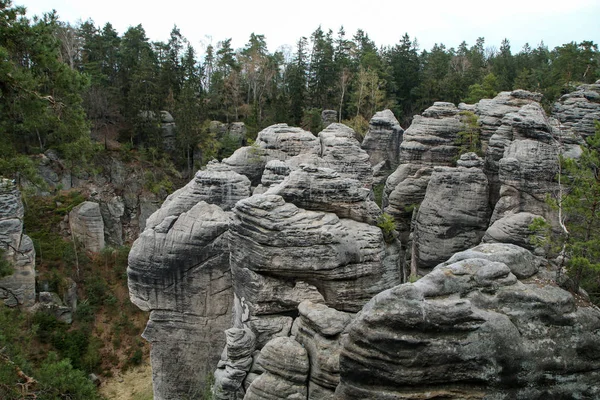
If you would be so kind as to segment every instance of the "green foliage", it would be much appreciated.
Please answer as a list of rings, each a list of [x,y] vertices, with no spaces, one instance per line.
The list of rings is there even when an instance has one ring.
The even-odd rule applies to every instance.
[[[361,115],[358,115],[343,121],[344,124],[350,127],[363,139],[369,127],[369,121]]]
[[[462,111],[459,113],[463,125],[463,129],[457,133],[457,143],[460,147],[458,156],[467,153],[472,152],[482,156],[482,152],[480,138],[480,127],[478,123],[478,116],[470,111]]]
[[[37,399],[44,400],[69,399],[78,400],[89,400],[100,399],[95,387],[91,380],[89,380],[84,372],[74,368],[69,359],[62,359],[61,361],[55,353],[49,353],[48,358],[43,362],[37,375],[39,389]]]
[[[0,151],[0,174],[17,178],[22,175],[34,183],[39,180],[31,163],[22,155],[33,154],[53,148],[59,151],[69,162],[68,168],[72,167],[75,160],[80,159],[85,155],[88,148],[84,143],[89,143],[89,128],[82,105],[82,94],[89,83],[88,78],[61,61],[60,44],[56,39],[60,26],[55,13],[49,13],[31,23],[24,15],[24,9],[20,7],[11,8],[11,1],[3,2],[0,11],[0,18],[3,22],[0,26],[0,99],[0,130],[4,136]]]
[[[321,118],[321,109],[313,108],[304,110],[301,125],[302,128],[313,133],[315,135],[323,129]]]
[[[382,213],[377,219],[376,222],[377,226],[382,230],[384,236],[384,240],[388,243],[393,242],[397,234],[396,230],[397,226],[394,217],[386,213]]]
[[[488,73],[484,78],[481,84],[477,83],[469,86],[468,91],[468,95],[463,101],[470,104],[474,104],[483,99],[490,99],[496,96],[498,90],[499,84],[497,78],[493,73]]]
[[[374,186],[373,189],[374,199],[377,205],[382,206],[382,202],[383,194],[385,187],[385,183],[381,183],[379,184]]]
[[[239,148],[242,146],[242,142],[241,138],[235,137],[226,132],[219,141],[219,149],[218,158],[221,160],[230,156]]]
[[[84,196],[78,191],[71,191],[61,193],[54,197],[34,196],[24,196],[25,209],[24,224],[27,228],[28,234],[33,241],[36,252],[36,264],[38,268],[47,266],[56,267],[68,263],[74,264],[75,256],[75,251],[73,244],[63,239],[59,232],[61,221],[73,208],[85,200]],[[81,265],[89,261],[85,253],[78,249],[78,259]],[[40,278],[44,278],[43,274]]]
[[[559,248],[566,258],[566,267],[574,292],[581,287],[585,289],[596,304],[600,303],[600,123],[596,122],[596,134],[586,139],[587,146],[582,146],[582,155],[577,159],[561,159],[562,172],[561,183],[565,189],[560,193],[558,198],[550,200],[551,205],[563,215],[562,230],[559,234],[552,231],[548,223],[537,218],[530,228],[536,234],[532,239],[533,243],[545,246],[552,252],[556,253]]]
[[[13,274],[14,273],[14,269],[12,265],[9,260],[7,260],[6,256],[6,252],[4,249],[0,249],[0,278],[2,278]]]

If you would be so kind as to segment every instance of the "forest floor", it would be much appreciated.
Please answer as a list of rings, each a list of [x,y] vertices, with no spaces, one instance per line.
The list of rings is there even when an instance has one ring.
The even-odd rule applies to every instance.
[[[142,365],[135,367],[106,379],[102,384],[99,392],[109,400],[153,400],[152,379],[152,371],[149,361],[145,361]]]

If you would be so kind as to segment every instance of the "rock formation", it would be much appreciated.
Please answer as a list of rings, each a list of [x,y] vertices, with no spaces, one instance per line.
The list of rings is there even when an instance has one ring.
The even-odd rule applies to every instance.
[[[232,156],[223,160],[223,164],[229,166],[232,170],[249,178],[254,185],[259,185],[264,168],[268,161],[273,160],[279,160],[284,161],[289,158],[301,154],[318,154],[320,151],[320,144],[317,138],[312,134],[299,128],[290,127],[286,124],[279,124],[268,127],[259,133],[255,142],[252,146],[243,147],[235,151]]]
[[[552,115],[559,120],[566,129],[575,132],[583,137],[587,137],[594,134],[595,130],[594,121],[600,120],[600,80],[592,84],[588,84],[579,86],[576,91],[564,95],[555,103],[552,111]]]
[[[140,308],[152,312],[144,336],[152,345],[151,358],[153,366],[154,397],[162,399],[178,399],[184,396],[195,397],[216,366],[224,343],[222,332],[231,326],[231,311],[233,303],[233,293],[229,265],[228,232],[231,216],[227,211],[239,199],[250,195],[250,181],[244,176],[231,171],[225,166],[213,163],[204,170],[198,172],[190,183],[167,198],[162,208],[153,214],[148,220],[146,229],[132,247],[129,258],[128,279],[131,301]],[[176,358],[177,366],[167,368]]]
[[[403,135],[397,156],[386,154],[383,159],[396,158],[399,166],[386,182],[383,206],[397,221],[400,239],[376,226],[381,211],[372,200],[373,173],[385,167],[359,146],[352,129],[334,122],[317,135],[280,123],[260,132],[254,145],[240,149],[220,164],[211,164],[171,198],[148,220],[147,229],[133,247],[128,271],[132,300],[143,309],[153,310],[144,336],[153,343],[152,357],[156,399],[195,397],[211,367],[216,368],[213,395],[215,399],[487,398],[598,397],[600,311],[556,286],[540,250],[529,242],[529,224],[539,216],[553,223],[556,217],[543,200],[555,190],[558,154],[577,154],[578,134],[546,115],[539,104],[540,94],[517,90],[469,106],[438,102],[417,117]],[[458,133],[465,128],[463,110],[478,114],[485,160],[473,153],[459,155]],[[406,283],[405,256],[410,261],[415,283]],[[391,121],[385,111],[372,120],[375,128],[379,117]]]
[[[491,211],[488,203],[489,193],[487,178],[483,172],[483,160],[479,159],[474,153],[469,153],[462,156],[457,167],[435,167],[429,182],[424,199],[418,210],[414,227],[412,262],[419,270],[419,274],[423,275],[429,270],[455,253],[477,244],[480,242],[488,226]],[[461,166],[461,164],[471,165],[469,167]]]
[[[151,311],[150,319],[142,337],[152,343],[151,356],[155,399],[179,399],[185,396],[195,397],[218,362],[224,341],[221,333],[231,326],[231,309],[233,301],[227,238],[230,216],[219,207],[201,201],[187,210],[165,216],[160,222],[154,220],[135,243],[129,255],[128,278],[131,301],[143,310]]]
[[[24,208],[19,190],[12,181],[5,179],[0,179],[0,248],[2,252],[1,256],[7,261],[13,270],[12,274],[0,279],[0,298],[7,306],[15,306],[20,305],[29,307],[33,305],[36,297],[35,280],[35,251],[32,240],[23,233],[23,224]]]
[[[326,128],[329,124],[338,122],[338,115],[337,111],[333,110],[323,110],[321,114],[321,118],[322,126]]]
[[[600,377],[600,310],[589,305],[578,305],[573,295],[557,287],[553,282],[534,275],[536,271],[534,257],[523,249],[506,249],[504,245],[491,244],[479,246],[474,253],[456,256],[413,284],[407,283],[381,293],[368,303],[350,326],[347,339],[343,344],[340,362],[341,382],[336,391],[336,398],[351,399],[421,399],[425,398],[498,399],[531,398],[597,398],[600,394],[600,389],[596,383]]]
[[[360,222],[374,224],[381,211],[374,201],[369,199],[371,190],[363,187],[362,183],[356,179],[342,178],[338,172],[328,168],[320,168],[307,165],[302,165],[299,170],[294,171],[278,185],[267,191],[266,193],[279,195],[289,202],[306,209],[317,211],[333,212],[341,218],[348,218]]]
[[[402,142],[400,146],[399,166],[387,179],[383,195],[383,203],[384,211],[396,219],[402,243],[406,246],[408,242],[413,214],[413,210],[423,201],[429,180],[434,166],[451,166],[458,153],[457,134],[463,127],[457,107],[450,103],[436,102],[433,106],[424,111],[422,115],[415,116],[411,125],[404,133]]]
[[[83,246],[88,251],[98,253],[105,247],[104,228],[104,224],[99,204],[91,201],[85,201],[72,209],[69,214],[69,221],[70,229],[75,240]]]
[[[404,131],[390,109],[378,112],[372,117],[369,123],[369,128],[365,136],[361,146],[369,155],[371,164],[374,166],[382,162],[387,162],[390,167],[395,167],[399,161],[400,146],[402,142]]]

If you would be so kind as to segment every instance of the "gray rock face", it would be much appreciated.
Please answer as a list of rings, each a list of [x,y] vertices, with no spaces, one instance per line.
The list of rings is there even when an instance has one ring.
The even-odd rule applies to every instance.
[[[73,310],[69,307],[65,306],[61,299],[56,293],[52,292],[39,292],[39,301],[38,310],[53,316],[59,320],[68,324],[72,324],[72,314]]]
[[[13,274],[0,279],[0,298],[7,306],[16,306],[21,305],[29,307],[34,304],[36,295],[35,284],[35,251],[32,240],[27,236],[23,234],[23,223],[24,209],[19,189],[9,180],[0,178],[0,247],[4,252],[4,259],[10,263],[13,269]]]
[[[303,301],[299,307],[300,317],[296,319],[292,331],[295,338],[307,351],[310,362],[309,389],[309,399],[320,399],[333,398],[333,393],[339,382],[339,356],[341,349],[341,341],[343,331],[351,321],[350,315],[328,307],[322,304],[315,304],[309,301]]]
[[[219,367],[215,372],[215,376],[214,395],[216,399],[228,400],[232,398],[236,399],[240,399],[244,397],[242,384],[252,365],[253,361],[253,354],[255,346],[255,334],[249,329],[231,328],[225,331],[227,343]]]
[[[499,195],[503,183],[499,177],[501,160],[507,156],[506,152],[515,141],[527,140],[542,143],[548,146],[556,147],[558,152],[558,143],[554,138],[559,136],[558,126],[555,120],[548,119],[542,107],[537,102],[528,102],[519,108],[512,111],[517,106],[505,106],[500,108],[507,112],[497,119],[498,125],[489,140],[486,153],[486,173],[490,181],[491,191],[491,204],[497,203]],[[522,100],[517,98],[517,104],[521,104]],[[484,121],[485,117],[480,115],[480,121]],[[488,133],[492,128],[488,127]]]
[[[427,187],[433,170],[432,166],[408,163],[402,164],[387,179],[384,190],[383,201],[384,211],[393,216],[396,221],[402,243],[406,243],[411,229],[411,223],[414,211],[424,199]]]
[[[286,337],[281,337],[270,340],[262,350],[258,359],[258,363],[266,372],[252,382],[243,400],[276,400],[280,399],[299,400],[307,398],[307,378],[309,370],[309,363],[306,349],[292,338]]]
[[[229,125],[229,127],[228,131],[229,135],[238,140],[241,142],[245,140],[246,139],[246,135],[247,129],[244,123],[242,122],[234,122]]]
[[[317,138],[311,133],[295,127],[290,127],[286,124],[277,124],[266,128],[258,134],[257,139],[252,146],[243,147],[235,151],[233,155],[223,160],[223,164],[229,166],[231,170],[248,177],[251,181],[253,185],[258,185],[267,162],[271,160],[277,160],[284,161],[291,157],[301,154],[318,154],[320,151],[320,144]]]
[[[278,160],[270,160],[265,166],[262,176],[261,180],[261,184],[254,190],[253,194],[262,194],[267,191],[270,187],[275,186],[282,182],[291,172],[291,168],[286,162]]]
[[[395,218],[403,245],[407,243],[410,231],[414,208],[422,202],[434,165],[451,166],[458,152],[457,133],[463,129],[458,109],[452,103],[436,102],[433,106],[424,111],[422,115],[414,117],[412,124],[404,133],[402,142],[400,146],[400,165],[387,179],[383,195],[383,203],[384,211]]]
[[[404,131],[390,109],[377,112],[372,118],[369,123],[369,128],[360,147],[369,154],[371,165],[375,166],[383,161],[388,161],[390,165],[395,167],[399,162],[400,145],[402,142]]]
[[[511,243],[527,249],[533,251],[535,246],[529,241],[532,233],[529,229],[535,218],[539,217],[538,215],[526,212],[520,212],[515,214],[510,214],[495,221],[487,230],[482,240],[485,243]]]
[[[510,252],[501,250],[494,261],[477,257],[439,266],[414,284],[407,283],[381,293],[368,303],[350,326],[340,357],[341,381],[336,390],[336,398],[359,399],[487,398],[492,399],[536,398],[597,398],[600,394],[597,383],[600,376],[600,311],[594,307],[577,306],[572,295],[549,282],[539,280],[519,281],[509,266],[514,260]],[[488,254],[498,245],[489,245]]]
[[[230,170],[228,166],[216,162],[212,162],[207,165],[206,169],[198,171],[192,181],[182,188],[169,195],[159,210],[149,217],[146,222],[146,228],[152,228],[159,224],[168,216],[176,216],[183,212],[188,210],[201,201],[218,205],[224,210],[230,210],[235,204],[239,200],[250,196],[250,182],[247,177]]]
[[[316,211],[333,212],[340,218],[349,218],[359,222],[374,224],[381,212],[376,203],[369,199],[370,195],[370,190],[366,188],[356,179],[342,178],[338,172],[327,168],[319,168],[302,164],[301,169],[294,171],[280,184],[270,189],[265,193],[282,196],[286,202],[292,203],[298,207]]]
[[[123,239],[123,229],[122,218],[125,212],[125,204],[121,196],[114,196],[107,201],[103,201],[99,203],[101,213],[104,225],[105,243],[116,246],[122,246],[124,242]]]
[[[556,175],[558,171],[558,159],[559,149],[557,145],[536,141],[529,139],[512,141],[499,163],[500,198],[496,204],[492,218],[492,222],[510,214],[521,212],[529,212],[552,220],[552,213],[545,201],[546,195],[557,189]]]
[[[356,139],[354,130],[345,125],[335,122],[319,133],[319,137],[321,144],[321,151],[320,155],[323,161],[320,166],[330,168],[338,172],[342,177],[347,178],[356,179],[364,185],[364,187],[371,188],[373,180],[373,172],[368,153],[361,149],[360,144]]]
[[[88,251],[98,253],[105,247],[104,228],[104,224],[100,210],[99,204],[94,202],[85,201],[72,209],[69,215],[69,223],[72,234],[83,246]]]
[[[425,273],[439,263],[449,258],[452,254],[478,244],[481,240],[487,228],[491,211],[488,203],[489,189],[486,176],[480,168],[453,167],[435,167],[432,175],[423,201],[418,211],[414,230],[412,262],[417,266],[420,274]]]
[[[229,261],[227,234],[231,216],[219,207],[202,201],[187,210],[178,207],[173,215],[167,215],[158,223],[155,218],[134,244],[129,255],[128,280],[131,301],[142,309],[151,311],[150,318],[143,337],[152,343],[151,358],[153,369],[154,398],[159,399],[179,399],[188,396],[195,397],[204,384],[204,380],[216,367],[224,342],[222,331],[230,327],[233,298]],[[172,198],[172,202],[176,203],[178,199]]]
[[[585,137],[595,134],[595,129],[594,120],[600,120],[600,80],[594,84],[588,84],[579,86],[576,91],[564,95],[553,105],[552,115],[559,120],[566,129]]]
[[[373,180],[373,171],[368,159],[368,154],[361,149],[352,129],[342,124],[332,123],[316,137],[312,133],[282,124],[270,126],[259,133],[256,141],[253,145],[238,149],[231,157],[224,159],[223,163],[233,170],[248,177],[254,186],[262,183],[262,187],[257,188],[256,194],[264,193],[266,187],[272,185],[271,178],[278,179],[281,164],[268,164],[273,161],[285,162],[291,170],[298,169],[301,164],[310,164],[316,167],[330,168],[338,172],[344,178],[358,179],[365,187],[370,188]],[[263,175],[266,182],[261,182]]]
[[[386,268],[383,262],[386,253],[381,230],[373,226],[347,219],[339,219],[335,214],[303,210],[290,203],[286,203],[281,196],[264,194],[239,201],[234,210],[236,217],[231,227],[231,264],[236,294],[251,316],[294,311],[299,303],[285,303],[286,292],[294,290],[297,280],[316,286],[328,305],[339,310],[357,311],[368,298],[394,282],[400,282],[400,273],[397,266]],[[278,285],[266,283],[270,280],[278,281]],[[273,293],[274,286],[278,290]]]
[[[481,138],[483,142],[487,142],[496,131],[503,123],[502,120],[506,114],[519,111],[520,108],[526,105],[540,102],[542,98],[541,93],[535,93],[522,90],[518,90],[511,92],[502,92],[492,99],[481,99],[475,106],[474,112],[479,116],[479,123],[481,127]]]
[[[336,110],[323,110],[321,114],[321,118],[322,124],[325,127],[332,123],[337,123],[338,121],[338,114]]]
[[[436,102],[421,114],[415,116],[411,125],[404,133],[404,137],[400,149],[400,164],[415,163],[425,165],[451,165],[458,151],[458,146],[456,145],[457,133],[463,129],[458,113],[457,107],[453,103]]]

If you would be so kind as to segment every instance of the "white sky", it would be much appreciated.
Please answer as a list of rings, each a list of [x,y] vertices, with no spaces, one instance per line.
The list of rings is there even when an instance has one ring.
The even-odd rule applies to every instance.
[[[40,15],[55,8],[62,21],[75,22],[91,18],[98,27],[109,21],[121,35],[130,26],[141,24],[152,41],[167,41],[171,30],[175,24],[196,49],[198,53],[203,53],[203,45],[231,38],[234,49],[243,47],[252,32],[265,35],[269,49],[273,51],[286,44],[292,47],[301,36],[308,37],[320,24],[324,31],[332,29],[335,37],[340,26],[344,26],[347,38],[351,38],[358,28],[363,29],[378,46],[395,45],[405,32],[418,40],[421,49],[430,49],[434,43],[443,43],[448,47],[457,47],[463,39],[470,47],[480,35],[486,39],[486,46],[499,47],[503,38],[509,38],[513,53],[517,53],[527,41],[533,48],[542,40],[550,48],[573,41],[591,40],[600,44],[600,0],[503,0],[499,1],[473,0],[460,1],[444,0],[413,1],[373,0],[368,1],[346,0],[299,0],[294,2],[267,0],[207,0],[194,2],[179,0],[162,1],[102,0],[13,0],[13,4],[26,6],[29,16]]]

